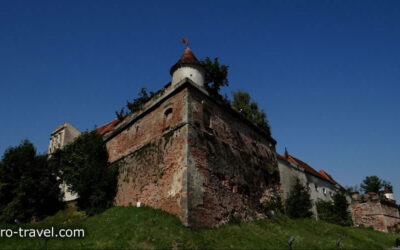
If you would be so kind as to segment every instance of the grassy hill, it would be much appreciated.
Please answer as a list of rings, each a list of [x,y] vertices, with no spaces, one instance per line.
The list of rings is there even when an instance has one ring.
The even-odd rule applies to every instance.
[[[101,214],[92,217],[88,217],[72,208],[67,209],[41,222],[21,225],[26,228],[47,228],[52,226],[60,228],[85,228],[85,238],[66,239],[52,238],[47,240],[43,238],[25,239],[15,238],[0,238],[0,249],[58,249],[62,248],[75,249],[101,248],[105,249],[116,248],[185,248],[198,249],[257,248],[288,249],[287,242],[292,235],[296,238],[293,244],[293,249],[319,249],[336,248],[335,244],[338,238],[343,237],[341,247],[348,249],[354,248],[363,249],[385,249],[394,247],[395,239],[399,235],[383,233],[367,229],[343,227],[323,222],[318,222],[311,220],[292,220],[282,215],[270,220],[263,220],[225,225],[215,229],[193,229],[184,227],[176,217],[165,212],[147,207],[114,207]],[[0,228],[18,228],[15,226],[1,225]]]

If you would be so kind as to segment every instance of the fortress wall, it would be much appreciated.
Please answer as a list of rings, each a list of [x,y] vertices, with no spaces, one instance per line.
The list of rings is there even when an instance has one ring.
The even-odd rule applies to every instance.
[[[261,132],[238,114],[215,102],[195,86],[188,82],[177,87],[171,95],[149,111],[139,120],[134,122],[127,127],[122,126],[129,124],[129,120],[122,123],[121,132],[111,137],[105,142],[109,153],[110,161],[120,165],[117,194],[115,200],[116,205],[136,205],[137,200],[143,204],[167,211],[178,216],[185,225],[196,226],[216,226],[228,221],[232,215],[251,218],[262,210],[261,203],[279,195],[279,173],[275,153],[275,141]]]
[[[395,231],[396,229],[400,229],[400,219],[398,207],[394,204],[392,204],[382,203],[381,205],[383,213],[385,216],[386,228],[387,226],[388,231]]]
[[[190,213],[189,218],[190,224],[204,226],[216,226],[229,220],[232,215],[250,219],[257,213],[261,212],[261,203],[279,194],[279,173],[274,150],[275,142],[240,118],[238,114],[226,111],[226,107],[219,105],[192,86],[190,90],[189,120],[191,125],[189,129],[188,184],[189,199],[188,204]]]
[[[363,197],[359,195],[353,195],[353,199],[350,205],[351,210],[355,226],[359,226],[372,227],[376,230],[382,231],[386,232],[395,230],[396,226],[398,229],[400,226],[400,220],[398,208],[390,204],[390,202],[380,200],[379,196],[375,195],[372,196],[366,195]]]
[[[187,110],[185,109],[184,98],[186,92],[183,88],[182,90],[163,102],[154,109],[135,122],[129,125],[129,126],[106,143],[107,148],[109,155],[109,161],[112,162],[137,150],[160,137],[171,129],[183,123],[187,116]],[[165,112],[172,107],[172,112],[166,116]]]
[[[115,200],[115,204],[121,206],[127,206],[131,204],[135,206],[138,200],[144,205],[146,205],[163,210],[176,215],[183,221],[187,220],[187,193],[184,189],[186,181],[186,171],[187,167],[186,150],[188,129],[187,120],[187,93],[186,89],[182,89],[156,107],[142,118],[128,127],[119,134],[109,140],[106,144],[109,153],[110,161],[120,165],[120,172],[118,180],[118,188]]]

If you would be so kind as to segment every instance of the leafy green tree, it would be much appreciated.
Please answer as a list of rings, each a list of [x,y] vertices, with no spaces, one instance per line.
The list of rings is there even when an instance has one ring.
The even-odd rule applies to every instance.
[[[378,193],[376,194],[381,193],[383,192],[385,188],[387,188],[392,191],[393,191],[393,187],[391,183],[381,179],[377,176],[367,176],[363,181],[360,186],[362,190],[366,193],[371,192]]]
[[[393,192],[393,186],[390,182],[386,181],[383,180],[382,182],[383,186],[383,190],[387,189],[386,188],[392,192]]]
[[[146,88],[143,87],[139,93],[138,92],[138,97],[134,98],[131,102],[127,101],[126,108],[132,113],[136,112],[141,110],[144,104],[150,100],[155,94],[155,93],[151,91],[148,95]],[[130,112],[125,111],[125,107],[124,107],[119,111],[114,112],[119,120],[123,120],[129,113]]]
[[[127,101],[126,107],[133,113],[138,111],[141,110],[142,106],[154,96],[154,92],[150,92],[150,94],[147,93],[146,88],[142,88],[140,92],[138,93],[138,97],[132,100],[134,101],[131,102]]]
[[[219,95],[220,88],[223,86],[228,86],[229,84],[227,76],[228,76],[228,66],[224,65],[220,65],[219,62],[218,58],[214,58],[214,60],[212,60],[208,57],[204,58],[206,59],[200,61],[200,63],[204,69],[205,71],[205,85],[212,95]]]
[[[102,211],[111,206],[116,192],[118,169],[108,164],[108,154],[101,135],[96,132],[85,132],[76,138],[74,142],[66,146],[63,150],[59,150],[54,153],[51,158],[52,165],[58,165],[61,170],[61,177],[69,186],[69,191],[77,193],[79,197],[77,203],[79,209],[84,210],[89,214],[94,214]]]
[[[318,214],[319,219],[332,223],[341,225],[346,226],[352,226],[352,219],[350,214],[348,210],[349,204],[343,191],[340,191],[335,194],[333,198],[333,202],[320,200],[316,203]]]
[[[337,216],[337,224],[348,226],[352,225],[352,220],[349,210],[348,212],[349,205],[348,201],[347,201],[345,192],[343,191],[339,191],[334,194],[333,198],[334,204],[334,212]]]
[[[377,176],[368,176],[362,181],[364,182],[360,185],[362,190],[366,193],[371,192],[379,193],[383,186],[382,180]]]
[[[361,191],[359,186],[357,185],[353,186],[347,186],[345,187],[347,191],[347,192],[351,193],[355,192],[359,192]]]
[[[250,94],[244,91],[238,91],[236,92],[232,92],[233,97],[232,108],[241,113],[249,120],[258,126],[262,128],[268,132],[269,135],[270,133],[270,127],[267,120],[266,114],[263,110],[259,110],[258,107],[258,103],[256,102],[251,102]]]
[[[304,218],[311,217],[312,215],[311,209],[312,207],[312,203],[310,198],[310,194],[307,188],[302,184],[298,178],[297,178],[289,193],[287,198],[285,202],[285,211],[288,216],[292,218]]]
[[[322,220],[332,223],[334,223],[336,222],[336,218],[337,216],[334,211],[334,205],[332,201],[317,200],[316,204],[318,216],[319,219]]]
[[[60,181],[57,177],[58,169],[48,164],[47,155],[36,155],[36,151],[32,143],[25,139],[19,146],[8,148],[4,154],[0,163],[0,221],[10,223],[17,221],[24,222],[28,222],[33,219],[38,220],[54,213],[63,207],[62,196],[60,188]]]

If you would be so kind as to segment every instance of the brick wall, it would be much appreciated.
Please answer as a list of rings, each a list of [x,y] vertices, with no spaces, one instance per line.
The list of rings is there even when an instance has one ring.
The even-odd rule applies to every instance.
[[[375,194],[361,196],[363,195],[353,194],[350,206],[355,226],[359,226],[372,227],[376,230],[387,232],[389,231],[393,231],[396,227],[400,226],[400,221],[399,212],[394,202],[386,201],[381,200],[379,196]]]
[[[120,170],[117,193],[115,200],[116,205],[126,206],[130,204],[135,205],[138,200],[143,204],[167,211],[178,216],[182,221],[185,220],[185,209],[184,205],[186,194],[183,189],[183,184],[185,181],[184,173],[187,166],[184,151],[184,147],[187,143],[187,136],[188,130],[186,121],[187,113],[186,105],[187,93],[187,89],[182,89],[167,100],[162,102],[142,117],[128,126],[120,133],[109,140],[106,144],[111,162],[117,161],[120,166]]]
[[[214,226],[227,222],[232,215],[250,218],[261,211],[261,203],[279,194],[279,173],[274,152],[275,141],[238,114],[210,98],[205,92],[188,81],[177,85],[162,97],[158,97],[146,104],[147,110],[132,115],[122,122],[106,140],[110,161],[120,164],[117,194],[115,200],[116,205],[135,205],[138,200],[143,204],[164,210],[178,216],[185,225],[200,226]]]
[[[189,145],[190,157],[194,163],[193,174],[193,179],[189,190],[196,190],[194,195],[190,201],[191,219],[194,225],[211,226],[221,224],[229,220],[232,215],[250,219],[257,213],[261,212],[261,203],[268,200],[273,196],[279,195],[279,172],[274,151],[275,141],[259,131],[245,120],[241,119],[240,115],[217,103],[211,98],[194,88],[190,88],[189,109],[191,125],[189,132]]]

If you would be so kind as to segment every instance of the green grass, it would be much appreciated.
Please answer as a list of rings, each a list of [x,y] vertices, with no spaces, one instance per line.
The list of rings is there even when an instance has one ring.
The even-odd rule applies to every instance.
[[[347,249],[386,249],[394,247],[395,239],[400,235],[377,232],[370,229],[343,227],[337,225],[305,219],[299,220],[293,220],[281,215],[270,220],[261,220],[236,224],[229,224],[213,229],[193,229],[184,227],[176,217],[165,212],[147,207],[114,207],[101,214],[89,217],[70,208],[59,212],[59,213],[40,222],[21,226],[27,228],[47,228],[53,226],[59,228],[84,228],[87,235],[83,238],[67,239],[53,238],[46,240],[42,238],[29,239],[25,238],[0,238],[0,249],[83,249],[94,248],[98,249],[123,248],[180,248],[203,249],[252,249],[257,248],[288,249],[287,242],[292,235],[296,238],[293,244],[293,249],[332,249],[336,248],[335,244],[338,238],[343,237],[341,247]],[[1,225],[0,228],[16,228],[16,225]]]

